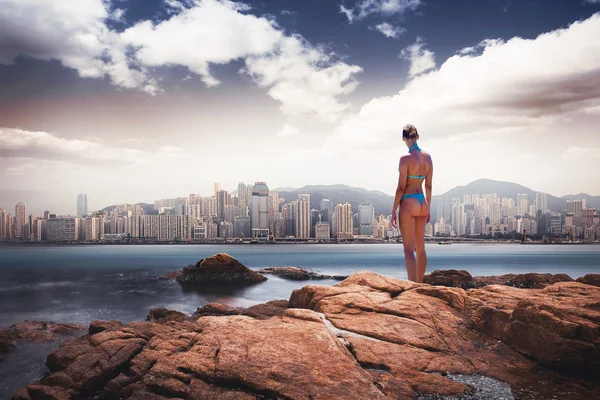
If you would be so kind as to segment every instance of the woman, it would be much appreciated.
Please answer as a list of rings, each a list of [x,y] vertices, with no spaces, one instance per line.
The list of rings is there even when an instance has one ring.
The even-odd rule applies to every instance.
[[[403,128],[403,139],[409,150],[409,154],[401,157],[399,167],[399,179],[392,214],[392,226],[397,229],[398,221],[397,211],[399,207],[399,223],[404,249],[408,279],[412,281],[421,283],[426,270],[427,258],[424,241],[425,227],[430,220],[430,207],[432,191],[432,182],[433,166],[431,157],[428,153],[421,151],[417,144],[419,136],[415,127],[409,124]],[[422,185],[425,181],[426,195],[423,194]]]

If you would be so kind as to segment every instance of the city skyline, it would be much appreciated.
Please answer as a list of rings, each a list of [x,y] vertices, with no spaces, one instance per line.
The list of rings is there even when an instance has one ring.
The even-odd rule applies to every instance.
[[[311,194],[298,192],[295,200],[283,199],[278,192],[270,191],[266,182],[256,182],[252,185],[239,182],[236,196],[231,194],[218,183],[214,183],[214,194],[209,197],[191,193],[186,197],[155,200],[152,211],[138,205],[120,204],[80,215],[86,194],[78,194],[78,215],[58,215],[45,210],[43,217],[27,216],[26,206],[22,201],[15,204],[15,215],[0,208],[0,241],[71,242],[112,242],[126,240],[160,242],[194,242],[240,240],[270,241],[275,240],[385,240],[398,234],[392,226],[390,214],[381,213],[377,216],[371,202],[363,201],[354,205],[344,200],[335,202],[326,198],[321,199],[317,208],[311,208]],[[600,217],[596,208],[587,206],[586,199],[564,199],[565,208],[551,208],[547,193],[538,192],[530,199],[528,193],[518,193],[513,197],[504,197],[494,193],[466,193],[461,196],[441,197],[431,204],[431,220],[425,227],[426,236],[514,239],[517,235],[533,234],[540,238],[565,238],[590,241],[600,240]]]
[[[211,193],[214,179],[232,190],[241,181],[265,180],[275,187],[341,183],[391,194],[396,189],[398,158],[407,151],[399,132],[406,122],[416,125],[421,135],[420,146],[432,154],[434,162],[434,194],[441,194],[454,187],[481,178],[519,182],[531,188],[560,196],[582,192],[600,195],[600,181],[589,178],[600,162],[600,58],[600,42],[600,3],[566,0],[510,2],[359,0],[277,2],[273,1],[179,0],[118,1],[80,0],[75,7],[69,0],[1,0],[0,19],[0,178],[6,191],[34,190],[57,210],[80,193],[88,193],[91,209],[120,202],[135,203],[182,193]]]
[[[30,201],[26,201],[17,195],[14,199],[8,200],[2,197],[2,192],[0,189],[0,209],[9,210],[13,208],[15,203],[23,201],[26,203],[29,210],[33,210],[36,215],[40,215],[45,211],[51,208],[55,210],[57,214],[67,215],[72,214],[79,214],[79,199],[85,196],[85,204],[87,209],[87,194],[77,193],[77,200],[73,201],[69,205],[63,204],[58,207],[48,206],[54,204],[53,199],[46,197],[41,201],[37,201],[33,207]],[[113,204],[128,204],[132,205],[139,204],[153,204],[157,199],[145,199],[145,201],[136,201],[132,202],[124,201],[117,201]],[[101,203],[96,199],[92,198],[92,206],[89,207],[90,210],[101,210],[112,205]],[[578,191],[578,192],[556,197],[560,198],[567,197],[575,198],[585,194],[594,197],[600,197],[583,190]],[[216,196],[218,191],[227,186],[217,183],[212,182],[210,186],[212,194]],[[439,197],[443,196],[447,193],[477,181],[473,181],[464,185],[460,185],[443,193],[433,193],[434,197]],[[171,198],[182,198],[188,196],[188,194],[178,193],[180,194],[169,193],[171,194],[161,197],[166,199]],[[305,188],[292,188],[288,186],[281,186],[272,190],[280,191],[299,190]],[[246,185],[242,181],[233,186],[238,190],[233,190],[229,193],[239,192],[243,186],[245,191]],[[535,192],[546,193],[554,196],[552,192],[538,190],[528,187],[524,188]],[[242,197],[244,204],[246,196],[251,197],[251,193],[248,193]],[[205,193],[196,193],[202,196],[209,196]],[[395,195],[386,193],[386,195],[393,197]],[[512,182],[501,182],[504,183],[519,184]],[[362,188],[354,188],[356,189],[367,190]],[[36,197],[30,196],[30,199]],[[333,187],[338,185],[330,185]]]

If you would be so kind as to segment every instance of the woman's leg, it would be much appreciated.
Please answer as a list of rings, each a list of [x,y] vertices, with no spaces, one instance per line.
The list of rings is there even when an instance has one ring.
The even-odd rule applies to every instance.
[[[410,207],[401,207],[399,218],[400,226],[405,256],[406,267],[409,280],[416,282],[417,276],[417,267],[415,255],[415,220],[410,211]]]
[[[416,282],[422,283],[424,274],[425,274],[427,263],[427,257],[425,249],[425,243],[424,239],[425,233],[425,227],[427,223],[427,217],[415,217],[415,226],[414,230],[415,234],[416,265]]]

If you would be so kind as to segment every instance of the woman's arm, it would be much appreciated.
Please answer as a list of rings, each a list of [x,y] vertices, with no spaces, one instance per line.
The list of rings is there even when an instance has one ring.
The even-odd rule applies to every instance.
[[[399,169],[399,178],[396,191],[392,213],[392,222],[394,223],[396,219],[396,211],[398,210],[402,196],[403,196],[406,188],[407,177],[408,173],[408,165],[403,156],[400,160]]]
[[[426,176],[425,183],[426,199],[427,203],[429,206],[429,214],[426,222],[430,222],[431,209],[432,189],[433,164],[431,157],[430,158],[430,167],[429,171]]]

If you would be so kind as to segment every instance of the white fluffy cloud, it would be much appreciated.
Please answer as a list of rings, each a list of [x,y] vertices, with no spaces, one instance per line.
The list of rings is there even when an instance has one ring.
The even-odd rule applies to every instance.
[[[299,132],[299,130],[295,127],[291,125],[287,124],[285,124],[283,128],[277,133],[278,136],[283,137],[287,137],[296,136]]]
[[[95,78],[109,76],[115,85],[127,88],[134,88],[154,94],[161,90],[153,76],[153,70],[158,67],[183,66],[199,76],[207,86],[215,86],[221,83],[211,70],[212,66],[229,63],[236,60],[244,60],[246,65],[243,71],[268,90],[269,96],[280,102],[283,113],[292,116],[316,115],[325,120],[334,121],[347,106],[337,98],[352,92],[357,84],[355,76],[362,68],[342,62],[322,48],[312,45],[301,37],[287,35],[271,19],[250,15],[248,5],[227,0],[166,0],[165,5],[171,14],[169,18],[161,22],[141,21],[121,32],[110,30],[105,23],[109,19],[122,21],[125,11],[121,9],[111,10],[110,3],[100,0],[0,0],[0,63],[12,63],[17,56],[22,55],[48,60],[59,60],[63,65],[77,70],[82,77]]]
[[[0,128],[0,158],[51,160],[63,161],[75,163],[104,162],[136,164],[144,161],[144,153],[135,149],[109,147],[92,140],[74,140],[62,138],[46,132],[34,132],[18,129]]]
[[[374,26],[376,27],[372,28],[370,28],[376,30],[383,34],[385,36],[389,38],[397,38],[401,35],[406,31],[403,27],[394,26],[386,22]]]
[[[407,11],[414,10],[422,4],[422,0],[359,0],[354,8],[348,8],[343,5],[340,5],[340,12],[346,15],[347,19],[351,23],[356,20],[364,18],[371,14],[381,14],[386,15],[401,14]]]
[[[339,61],[334,61],[330,55],[319,49],[311,47],[299,36],[290,36],[282,39],[278,45],[276,50],[265,56],[250,57],[246,59],[246,66],[243,71],[254,78],[257,83],[261,86],[269,88],[268,92],[271,97],[281,102],[281,109],[284,114],[297,117],[309,114],[315,114],[325,121],[334,122],[349,105],[338,102],[337,97],[351,93],[358,84],[354,76],[362,70],[359,66],[351,66]]]
[[[466,175],[461,182],[480,177],[495,177],[507,180],[507,169],[517,165],[513,181],[533,182],[548,174],[542,171],[557,170],[556,162],[565,151],[564,146],[599,148],[600,140],[597,128],[600,123],[600,44],[600,13],[585,20],[574,23],[567,28],[543,34],[534,39],[487,40],[478,45],[474,50],[450,57],[436,70],[413,78],[395,95],[372,99],[355,115],[347,118],[338,126],[336,135],[330,139],[333,146],[343,143],[350,147],[371,145],[375,150],[394,142],[401,146],[401,127],[410,122],[418,128],[425,147],[433,152],[446,168],[437,176],[453,186],[459,184],[453,174]],[[584,182],[589,176],[583,166],[592,158],[588,157],[579,164],[570,164],[566,170],[582,172],[570,180],[573,185],[581,175],[580,187],[584,189],[589,185]],[[542,145],[543,152],[528,151]],[[567,155],[582,154],[572,149]],[[500,164],[503,174],[498,175]]]
[[[416,42],[401,51],[400,56],[410,61],[411,65],[409,71],[409,76],[413,77],[435,68],[435,57],[433,52],[424,48],[426,43],[418,36]]]

